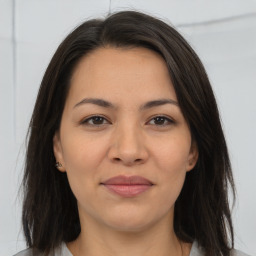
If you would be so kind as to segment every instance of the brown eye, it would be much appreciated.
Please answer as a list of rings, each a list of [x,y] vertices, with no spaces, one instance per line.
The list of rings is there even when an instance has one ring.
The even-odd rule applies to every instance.
[[[164,126],[169,125],[174,123],[174,121],[169,118],[168,118],[164,116],[157,116],[153,118],[152,118],[149,123],[153,125],[160,126]]]
[[[82,121],[82,124],[85,125],[98,126],[103,125],[107,123],[109,123],[104,117],[100,116],[93,116],[91,117],[86,119]]]

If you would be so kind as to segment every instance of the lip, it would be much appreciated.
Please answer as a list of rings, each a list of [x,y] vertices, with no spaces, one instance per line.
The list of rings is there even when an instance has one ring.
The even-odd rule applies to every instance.
[[[120,175],[111,178],[103,182],[102,183],[102,184],[107,185],[153,185],[153,183],[149,180],[141,176],[128,176]]]
[[[138,195],[148,190],[154,185],[152,182],[145,178],[140,176],[127,176],[119,175],[121,176],[116,176],[109,179],[101,183],[104,187],[106,187],[109,191],[119,195],[123,197],[133,197]]]

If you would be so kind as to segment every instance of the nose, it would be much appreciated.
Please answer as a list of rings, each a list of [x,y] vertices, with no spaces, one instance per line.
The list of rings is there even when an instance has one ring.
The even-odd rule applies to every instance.
[[[135,125],[129,125],[125,124],[121,126],[123,127],[118,127],[113,134],[110,148],[108,152],[108,156],[111,161],[117,163],[121,163],[127,166],[133,166],[131,165],[141,164],[146,162],[148,158],[148,152],[145,143],[144,138],[141,133],[140,128]]]

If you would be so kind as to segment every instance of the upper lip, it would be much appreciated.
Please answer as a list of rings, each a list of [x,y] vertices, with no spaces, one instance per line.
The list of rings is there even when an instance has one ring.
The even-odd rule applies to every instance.
[[[129,176],[119,175],[106,180],[107,181],[102,182],[102,184],[107,185],[153,185],[153,183],[149,180],[143,177],[139,176]]]

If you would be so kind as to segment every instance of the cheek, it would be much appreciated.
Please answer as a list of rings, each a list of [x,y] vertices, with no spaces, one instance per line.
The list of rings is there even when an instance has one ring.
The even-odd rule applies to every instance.
[[[169,205],[173,205],[179,195],[184,183],[186,175],[186,168],[189,154],[190,150],[190,142],[188,138],[188,140],[184,140],[180,139],[173,139],[159,147],[156,151],[155,157],[158,171],[159,170],[158,176],[159,188],[161,190],[162,198],[163,203],[169,200]]]
[[[69,134],[69,137],[63,137],[62,141],[63,149],[63,154],[64,162],[70,186],[75,196],[79,200],[84,200],[98,185],[100,181],[100,177],[99,166],[103,159],[105,154],[105,150],[104,143],[98,143],[94,140],[87,137],[83,136],[83,134]]]
[[[97,166],[101,161],[105,154],[105,144],[103,140],[99,141],[94,137],[86,136],[82,132],[75,134],[70,134],[70,136],[63,139],[63,155],[65,163],[65,166],[68,172],[76,172],[76,171],[84,173],[90,171],[97,171]]]
[[[175,176],[180,174],[186,172],[186,168],[190,152],[190,141],[189,136],[186,140],[186,136],[182,137],[178,136],[180,137],[174,137],[170,139],[166,139],[163,144],[158,144],[159,146],[155,151],[155,155],[156,161],[159,166],[159,169],[163,170],[163,171],[166,175]]]

